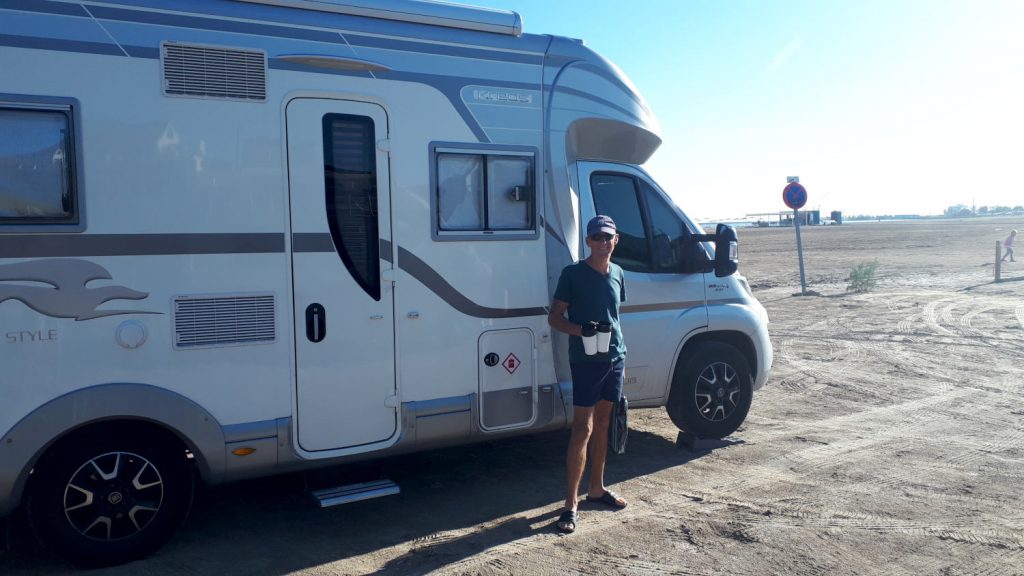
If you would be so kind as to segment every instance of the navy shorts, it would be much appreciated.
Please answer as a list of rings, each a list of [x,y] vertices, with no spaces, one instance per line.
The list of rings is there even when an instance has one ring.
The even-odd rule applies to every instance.
[[[601,398],[614,403],[621,398],[623,386],[624,360],[619,360],[613,363],[597,362],[583,362],[570,364],[573,384],[573,405],[580,407],[594,407]]]

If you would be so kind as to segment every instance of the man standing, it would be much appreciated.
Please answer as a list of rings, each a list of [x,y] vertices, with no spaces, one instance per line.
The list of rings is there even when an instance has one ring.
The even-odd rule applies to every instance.
[[[626,351],[619,324],[619,304],[626,299],[622,269],[610,260],[619,238],[614,221],[609,216],[599,215],[588,221],[586,242],[591,254],[584,260],[568,266],[562,271],[548,316],[548,322],[555,329],[570,335],[569,355],[573,384],[573,425],[567,455],[567,493],[564,511],[558,521],[558,529],[565,533],[574,532],[577,521],[578,491],[589,452],[591,468],[587,500],[602,503],[615,508],[624,508],[627,501],[604,486],[604,472],[608,446],[609,423],[613,407],[622,395],[625,355]],[[587,355],[582,341],[583,325],[591,322],[607,322],[612,326],[608,352]]]

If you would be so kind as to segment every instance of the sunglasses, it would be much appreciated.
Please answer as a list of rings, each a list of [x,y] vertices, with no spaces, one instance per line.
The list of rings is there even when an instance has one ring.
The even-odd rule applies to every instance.
[[[610,242],[614,237],[614,235],[605,233],[599,233],[588,236],[592,241],[597,242]]]

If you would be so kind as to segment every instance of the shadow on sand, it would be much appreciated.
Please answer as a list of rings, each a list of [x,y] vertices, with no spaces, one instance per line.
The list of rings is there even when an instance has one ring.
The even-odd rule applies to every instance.
[[[201,489],[187,523],[165,547],[148,559],[110,570],[112,574],[171,574],[189,570],[201,557],[203,571],[214,570],[220,576],[235,574],[284,574],[373,553],[383,548],[405,544],[411,550],[387,563],[386,572],[398,574],[421,574],[474,555],[487,548],[526,538],[541,532],[556,533],[555,521],[561,510],[565,477],[564,461],[569,431],[560,431],[433,451],[304,474],[294,474]],[[706,455],[709,450],[735,443],[726,440],[694,452],[681,448],[670,438],[631,429],[626,455],[610,455],[605,476],[609,486],[683,464]],[[321,510],[311,502],[307,490],[367,480],[373,478],[388,477],[402,487],[399,495]],[[12,551],[0,552],[0,572],[10,575],[46,572],[51,574],[74,573],[71,567],[37,546],[24,544],[24,538],[16,538]],[[484,525],[482,529],[458,536],[447,533]],[[546,507],[550,509],[538,514],[530,511]]]

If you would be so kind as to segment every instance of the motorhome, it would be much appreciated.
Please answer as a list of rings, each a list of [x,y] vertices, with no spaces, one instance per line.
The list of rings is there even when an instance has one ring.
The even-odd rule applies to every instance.
[[[736,269],[736,234],[726,226],[706,235],[641,167],[661,143],[656,117],[624,73],[575,39],[524,33],[516,12],[416,1],[370,0],[32,0],[0,3],[0,517],[22,509],[51,548],[82,566],[119,563],[150,553],[167,540],[187,515],[195,479],[213,484],[420,450],[567,428],[573,415],[566,337],[549,329],[546,314],[561,268],[586,255],[581,229],[595,213],[614,217],[622,236],[614,260],[626,270],[627,294],[621,319],[628,346],[626,394],[633,408],[665,406],[674,424],[698,437],[722,437],[738,429],[773,363],[765,313]],[[337,501],[388,493],[394,486],[349,488]]]

